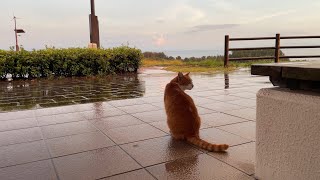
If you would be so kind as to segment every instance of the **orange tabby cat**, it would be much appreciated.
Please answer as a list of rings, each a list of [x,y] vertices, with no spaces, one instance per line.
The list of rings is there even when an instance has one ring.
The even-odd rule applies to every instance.
[[[185,75],[179,72],[178,76],[174,78],[171,82],[166,85],[164,97],[165,108],[167,116],[167,123],[173,138],[182,140],[186,140],[191,143],[199,147],[209,151],[225,151],[229,146],[225,144],[212,144],[203,140],[199,136],[199,132],[201,121],[196,107],[194,103],[192,98],[183,91],[187,90],[191,90],[193,87],[192,79],[189,76],[189,72]]]

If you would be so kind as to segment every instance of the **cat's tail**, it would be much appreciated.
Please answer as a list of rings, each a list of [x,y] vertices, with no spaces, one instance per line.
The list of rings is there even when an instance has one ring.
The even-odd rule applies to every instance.
[[[186,138],[188,142],[192,143],[192,144],[197,146],[203,149],[210,151],[220,152],[224,151],[228,149],[229,145],[225,144],[214,144],[207,142],[203,140],[198,137],[189,137],[187,138]]]

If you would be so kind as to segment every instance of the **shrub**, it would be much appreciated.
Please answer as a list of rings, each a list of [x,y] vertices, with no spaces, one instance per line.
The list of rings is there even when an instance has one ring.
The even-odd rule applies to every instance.
[[[143,56],[141,50],[124,46],[108,49],[98,49],[76,48],[63,49],[47,48],[42,50],[24,51],[17,52],[0,50],[0,77],[3,81],[9,73],[11,74],[13,79],[35,78],[55,76],[56,77],[65,76],[63,77],[79,76],[104,75],[108,74],[132,72],[136,72],[140,65]]]

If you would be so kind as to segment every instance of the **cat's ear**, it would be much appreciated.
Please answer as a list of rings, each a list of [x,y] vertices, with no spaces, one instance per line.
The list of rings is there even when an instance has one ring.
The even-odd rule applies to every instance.
[[[182,77],[183,79],[183,75],[180,71],[178,74],[178,82]]]
[[[186,73],[188,74],[184,74],[187,76],[189,76],[190,72]]]

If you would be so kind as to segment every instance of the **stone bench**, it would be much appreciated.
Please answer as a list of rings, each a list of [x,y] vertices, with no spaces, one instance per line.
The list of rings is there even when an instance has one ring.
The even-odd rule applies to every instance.
[[[252,65],[252,75],[262,75],[269,76],[272,83],[277,87],[260,90],[257,95],[256,139],[256,155],[255,174],[256,178],[263,180],[302,180],[306,179],[311,180],[320,180],[320,88],[319,84],[320,80],[320,63],[304,62],[302,63],[289,63]]]

